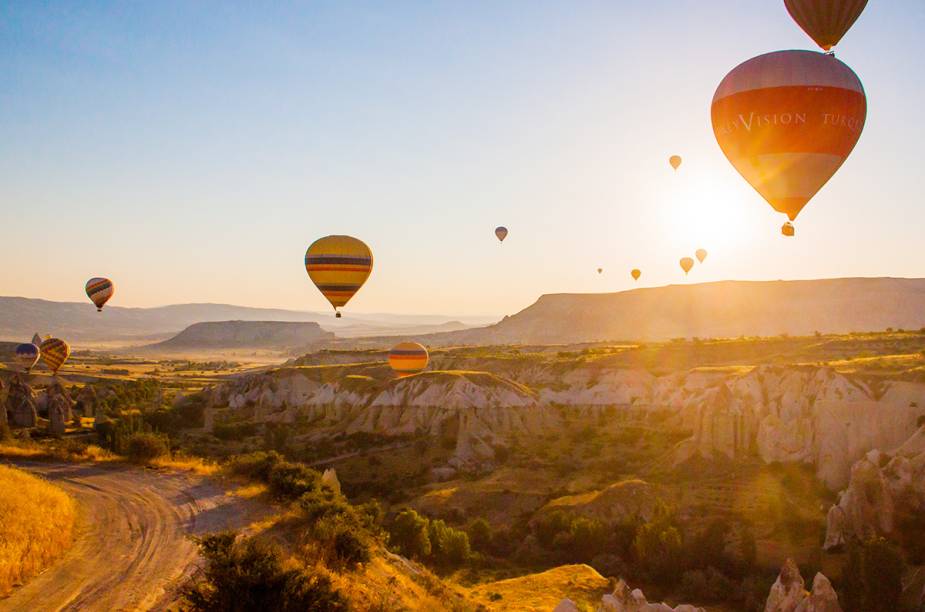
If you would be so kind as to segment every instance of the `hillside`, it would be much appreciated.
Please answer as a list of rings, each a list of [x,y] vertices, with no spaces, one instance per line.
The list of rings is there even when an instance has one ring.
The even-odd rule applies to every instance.
[[[146,346],[147,350],[158,352],[189,351],[225,349],[265,349],[282,350],[317,347],[333,340],[335,335],[322,329],[317,323],[307,322],[252,321],[224,321],[199,323],[191,325],[175,336],[163,342]]]
[[[836,333],[893,328],[918,329],[925,326],[925,279],[871,278],[847,278],[798,281],[727,281],[690,285],[674,285],[606,294],[565,294],[545,295],[528,308],[493,325],[483,328],[429,336],[423,340],[436,345],[527,343],[556,344],[610,340],[661,340],[683,337],[721,337],[791,335],[809,335],[815,332]]]

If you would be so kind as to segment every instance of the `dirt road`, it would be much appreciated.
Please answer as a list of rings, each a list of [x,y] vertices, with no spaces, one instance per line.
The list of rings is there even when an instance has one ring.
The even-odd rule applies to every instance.
[[[198,557],[195,545],[188,537],[231,528],[240,528],[258,517],[265,509],[252,502],[225,494],[223,489],[201,477],[129,467],[85,464],[59,464],[13,461],[13,465],[43,476],[69,493],[77,500],[80,508],[74,544],[64,557],[42,574],[33,578],[0,603],[1,611],[99,610],[104,611],[164,609],[173,599],[179,584],[194,571]]]

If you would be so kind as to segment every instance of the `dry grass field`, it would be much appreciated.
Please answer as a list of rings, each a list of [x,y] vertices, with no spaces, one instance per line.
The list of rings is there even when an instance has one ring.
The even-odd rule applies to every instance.
[[[72,541],[76,509],[75,501],[61,490],[43,480],[11,467],[0,466],[0,560],[0,597],[9,594],[13,587],[45,569],[68,548]]]

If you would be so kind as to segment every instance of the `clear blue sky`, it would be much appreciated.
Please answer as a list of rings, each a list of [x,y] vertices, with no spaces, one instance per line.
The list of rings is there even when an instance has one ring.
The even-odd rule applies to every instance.
[[[87,277],[106,274],[118,284],[113,304],[135,306],[201,301],[313,309],[328,307],[301,267],[305,248],[315,238],[332,233],[349,233],[366,241],[377,255],[374,274],[346,311],[471,314],[516,312],[544,293],[624,290],[633,286],[627,270],[640,266],[645,286],[683,281],[676,260],[703,245],[711,253],[706,265],[695,269],[690,280],[804,278],[859,275],[925,276],[925,180],[920,151],[925,140],[925,1],[874,0],[837,51],[864,81],[870,101],[867,128],[851,158],[800,216],[796,240],[779,237],[780,218],[737,175],[714,142],[709,116],[711,96],[720,79],[739,62],[766,51],[814,46],[789,18],[780,0],[352,2],[232,3],[224,2],[40,2],[28,0],[0,3],[0,203],[2,219],[0,294],[79,300]],[[681,172],[674,174],[665,160],[674,152],[685,157]],[[492,235],[499,223],[512,231],[502,247]]]

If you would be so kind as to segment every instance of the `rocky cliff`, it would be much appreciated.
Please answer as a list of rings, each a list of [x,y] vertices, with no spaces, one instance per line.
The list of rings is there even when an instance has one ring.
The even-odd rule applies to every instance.
[[[871,450],[851,467],[849,484],[839,495],[838,502],[830,508],[827,517],[827,529],[824,548],[833,549],[845,544],[852,539],[862,541],[874,536],[889,536],[895,531],[897,512],[921,513],[925,508],[925,424],[902,445],[889,452]]]
[[[319,431],[366,431],[391,435],[427,431],[435,434],[459,425],[461,457],[489,456],[489,448],[504,443],[508,433],[535,432],[555,422],[559,415],[618,417],[621,412],[668,414],[670,426],[690,431],[692,437],[677,448],[673,459],[677,464],[696,456],[758,457],[767,462],[800,462],[814,465],[818,476],[834,491],[847,485],[852,465],[870,450],[896,448],[914,432],[925,408],[925,384],[883,380],[873,385],[823,367],[763,366],[741,371],[692,371],[656,376],[642,370],[590,368],[579,363],[570,369],[541,366],[520,369],[517,382],[486,372],[433,372],[383,383],[382,368],[367,371],[346,366],[293,367],[242,378],[211,390],[209,403],[214,409],[251,410],[257,420],[288,420],[299,414],[315,423]]]

